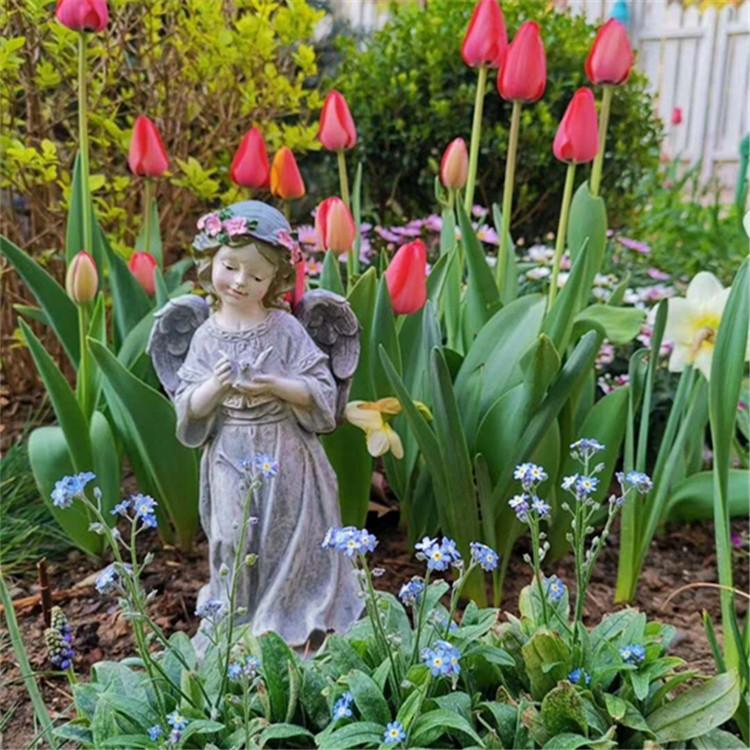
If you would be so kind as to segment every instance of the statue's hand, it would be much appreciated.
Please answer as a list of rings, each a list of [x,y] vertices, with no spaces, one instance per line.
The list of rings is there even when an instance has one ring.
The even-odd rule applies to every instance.
[[[225,354],[222,354],[214,367],[213,375],[221,386],[224,389],[231,387],[233,377],[232,368],[232,364]]]
[[[251,379],[235,385],[236,389],[240,392],[252,396],[257,396],[273,394],[275,388],[278,383],[278,377],[274,375],[259,373]]]

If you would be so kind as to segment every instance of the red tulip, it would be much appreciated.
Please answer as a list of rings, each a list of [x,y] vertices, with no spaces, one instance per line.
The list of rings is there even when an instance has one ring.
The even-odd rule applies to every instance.
[[[337,255],[351,251],[356,235],[356,228],[354,220],[350,211],[344,202],[339,197],[332,197],[323,201],[318,208],[315,219],[315,226],[319,244],[324,250],[333,252]]]
[[[674,107],[672,113],[671,124],[675,126],[680,125],[683,121],[683,111],[681,107]]]
[[[401,246],[394,256],[385,272],[385,276],[394,312],[405,315],[416,313],[424,307],[427,299],[427,249],[422,239]]]
[[[579,88],[573,97],[559,125],[553,144],[553,150],[555,157],[561,161],[578,164],[593,161],[599,148],[598,125],[596,107],[593,92],[588,88]]]
[[[357,142],[357,133],[354,121],[345,98],[340,92],[334,90],[330,92],[325,101],[321,113],[318,137],[325,149],[332,151],[347,150],[353,148]]]
[[[73,257],[67,269],[65,285],[68,296],[77,304],[81,305],[89,303],[95,298],[98,287],[98,273],[95,261],[89,253],[82,251]]]
[[[599,30],[591,50],[585,63],[585,72],[590,81],[596,85],[620,85],[627,81],[634,63],[634,56],[626,27],[620,22],[615,19],[609,19]]]
[[[146,292],[152,296],[155,294],[155,274],[158,264],[155,258],[149,252],[134,252],[131,256],[128,265],[131,272]]]
[[[507,35],[503,13],[497,0],[479,0],[473,12],[462,46],[462,56],[465,63],[471,67],[478,67],[482,65],[498,68],[502,66],[507,48]]]
[[[153,122],[146,116],[140,114],[135,121],[129,149],[128,164],[133,174],[144,177],[160,177],[164,175],[169,165],[168,155],[159,131]]]
[[[245,136],[235,154],[230,169],[230,179],[239,186],[256,189],[269,187],[270,178],[270,166],[265,143],[262,135],[257,128],[252,128]]]
[[[469,157],[465,141],[460,137],[453,140],[446,149],[441,160],[440,173],[441,182],[447,189],[459,189],[464,187],[467,182]]]
[[[530,20],[521,26],[508,49],[505,61],[498,77],[498,91],[504,99],[510,101],[535,102],[543,96],[546,86],[546,58],[544,46],[540,34],[540,25]]]
[[[107,0],[58,0],[55,15],[61,24],[74,31],[92,31],[99,32],[104,30],[108,24],[109,18]]]
[[[270,181],[271,191],[275,196],[286,200],[298,199],[305,195],[305,185],[293,153],[288,147],[283,147],[275,154],[271,168]]]

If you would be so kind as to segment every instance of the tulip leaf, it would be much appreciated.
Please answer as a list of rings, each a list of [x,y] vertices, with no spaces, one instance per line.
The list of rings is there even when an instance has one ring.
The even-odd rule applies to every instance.
[[[588,248],[584,246],[580,251],[577,262],[573,264],[572,270],[565,285],[545,317],[542,329],[550,338],[558,351],[562,352],[566,350],[572,334],[576,314],[579,308],[579,301],[585,280],[586,266],[588,254]]]
[[[183,284],[183,280],[185,273],[191,269],[195,265],[195,261],[189,257],[180,260],[174,263],[164,271],[164,277],[165,283],[170,293],[170,297],[175,296],[174,292],[179,286]],[[192,288],[192,282],[189,287]]]
[[[90,436],[93,458],[93,470],[97,477],[96,482],[102,492],[102,512],[106,519],[112,519],[111,525],[115,525],[115,520],[110,512],[116,503],[120,501],[121,463],[111,426],[106,417],[99,411],[93,411],[90,422]]]
[[[77,151],[75,159],[71,182],[71,193],[66,228],[65,251],[67,264],[79,252],[83,250],[89,252],[93,257],[99,270],[103,267],[103,260],[101,246],[96,236],[96,220],[93,205],[89,197],[88,206],[84,206],[85,198],[89,193],[84,190],[80,153]],[[92,239],[93,247],[89,248],[85,247],[84,234],[84,209],[89,211],[93,235]]]
[[[126,263],[111,247],[105,235],[101,233],[101,242],[109,267],[108,281],[112,292],[112,304],[115,326],[119,341],[123,342],[130,332],[152,308],[153,304],[146,293],[130,271]]]
[[[518,298],[518,269],[514,241],[508,232],[508,249],[504,279],[504,289],[499,290],[501,299],[504,305]],[[498,263],[500,254],[500,244],[502,241],[502,224],[503,226],[501,207],[497,204],[493,204],[493,219],[498,239]]]
[[[131,369],[145,351],[151,331],[153,327],[156,309],[149,312],[132,328],[123,341],[117,353],[117,358],[127,369]]]
[[[189,548],[197,528],[198,516],[198,464],[196,451],[182,445],[176,438],[176,417],[173,406],[166,398],[131,374],[102,343],[89,339],[89,346],[104,376],[104,389],[108,402],[116,409],[131,442],[137,451],[139,461],[149,477],[155,496],[176,530],[179,543],[183,549]]]
[[[377,355],[373,348],[370,333],[372,329],[377,289],[377,276],[374,268],[369,268],[357,281],[349,293],[347,299],[361,326],[359,363],[353,379],[350,399],[374,400],[374,396],[370,374],[373,366],[372,361]]]
[[[162,240],[160,228],[160,220],[156,198],[152,197],[150,200],[149,211],[150,213],[148,231],[148,236],[146,236],[147,230],[146,221],[143,222],[134,246],[137,251],[147,252],[155,258],[160,268],[163,267],[163,253]]]
[[[575,192],[571,205],[566,239],[574,269],[579,260],[585,265],[582,282],[578,291],[579,296],[575,303],[576,308],[583,307],[588,301],[594,278],[601,268],[606,246],[607,218],[604,200],[599,196],[593,196],[590,191],[588,181],[584,181]],[[586,258],[582,256],[583,247],[587,248]]]
[[[342,280],[339,261],[335,253],[328,251],[324,254],[323,270],[320,277],[320,287],[343,296],[346,294]]]
[[[671,489],[666,512],[667,519],[684,522],[703,521],[711,520],[713,516],[713,473],[709,471],[702,471],[689,476]],[[728,512],[730,518],[746,518],[750,513],[750,502],[748,498],[747,471],[742,469],[730,469],[728,474],[727,493]]]
[[[72,364],[77,367],[80,355],[78,324],[78,311],[76,305],[67,295],[64,288],[44,269],[26,253],[4,236],[0,235],[0,251],[8,260],[32,293],[43,311],[46,320],[55,332]]]
[[[483,248],[475,233],[468,216],[460,202],[457,207],[461,237],[461,243],[464,249],[468,274],[463,321],[464,348],[468,351],[475,337],[484,325],[501,306],[499,293],[492,272],[487,263]]]
[[[391,361],[399,374],[403,372],[402,363],[395,318],[390,297],[386,278],[382,275],[378,282],[372,326],[370,333],[370,350],[374,351],[381,345],[388,354]],[[391,385],[384,371],[380,358],[374,357],[371,361],[372,368],[371,373],[373,391],[376,399],[392,395]]]
[[[102,537],[89,530],[90,521],[88,510],[78,501],[74,501],[70,507],[65,509],[58,508],[52,503],[51,494],[57,481],[63,477],[78,473],[78,469],[73,465],[66,435],[59,426],[45,426],[31,431],[28,444],[29,460],[37,487],[42,498],[56,521],[74,544],[88,554],[98,556],[103,552],[104,541]]]
[[[579,312],[575,318],[576,324],[587,328],[587,324],[591,322],[599,325],[604,329],[607,339],[614,344],[624,344],[630,342],[638,334],[645,319],[646,312],[637,308],[618,307],[607,304],[593,304]]]
[[[91,470],[93,462],[87,421],[69,384],[54,361],[25,321],[19,319],[19,326],[44,384],[57,419],[68,443],[72,464],[76,472]]]

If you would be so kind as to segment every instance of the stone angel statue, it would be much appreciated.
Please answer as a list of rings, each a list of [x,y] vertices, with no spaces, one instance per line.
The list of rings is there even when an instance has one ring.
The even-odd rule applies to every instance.
[[[232,570],[236,555],[258,555],[254,567],[242,566],[236,605],[248,608],[244,618],[255,634],[274,630],[291,645],[300,646],[330,629],[344,631],[362,612],[352,565],[320,548],[328,527],[340,525],[337,479],[317,435],[334,430],[343,413],[360,352],[358,320],[344,298],[323,290],[308,291],[291,314],[282,299],[294,284],[296,247],[288,221],[278,210],[262,202],[246,200],[200,218],[193,246],[198,262],[198,280],[215,302],[191,294],[172,300],[157,313],[148,348],[158,376],[177,409],[177,437],[184,445],[203,448],[200,476],[200,520],[209,541],[210,580],[199,592],[197,614],[205,616],[195,642],[199,650],[205,649],[212,620],[228,603],[226,568]],[[260,471],[264,479],[252,502],[253,521],[245,549],[238,549],[239,529],[251,474]]]

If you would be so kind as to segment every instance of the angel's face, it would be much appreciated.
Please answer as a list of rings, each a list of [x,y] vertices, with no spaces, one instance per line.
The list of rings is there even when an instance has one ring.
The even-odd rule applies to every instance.
[[[221,246],[214,257],[212,267],[212,285],[222,303],[239,311],[246,310],[255,310],[262,302],[273,280],[276,270],[273,264],[262,256],[255,244],[251,243],[240,247]]]

